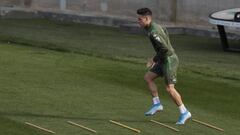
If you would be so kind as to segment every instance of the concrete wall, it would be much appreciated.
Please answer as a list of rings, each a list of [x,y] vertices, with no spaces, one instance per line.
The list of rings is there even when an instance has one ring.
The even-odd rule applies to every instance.
[[[198,24],[206,24],[208,20],[208,15],[213,12],[226,9],[233,8],[239,8],[240,6],[240,0],[178,0],[177,5],[177,21],[180,22],[185,22],[187,21],[192,22]]]
[[[19,6],[20,5],[20,1],[18,0],[1,0],[0,2],[0,6],[9,6],[10,7],[15,6]]]
[[[193,23],[201,25],[208,25],[208,15],[213,12],[224,9],[231,8],[240,7],[240,0],[0,0],[0,7],[18,7],[27,8],[31,10],[50,11],[62,13],[70,13],[74,14],[95,16],[99,17],[106,16],[110,17],[130,19],[134,20],[136,16],[136,10],[141,7],[148,7],[152,9],[154,13],[154,18],[160,21],[169,22],[191,24]]]
[[[3,7],[1,6],[6,7],[26,7],[30,8],[32,1],[33,0],[0,0],[0,6]]]
[[[72,10],[85,14],[93,14],[105,16],[113,16],[129,18],[135,18],[136,16],[136,10],[141,7],[149,7],[153,10],[155,18],[160,19],[167,21],[170,21],[173,17],[171,16],[175,13],[172,2],[177,0],[67,0],[67,10]]]
[[[31,7],[32,9],[45,10],[58,10],[60,9],[59,4],[59,0],[32,0],[32,4]]]
[[[12,7],[27,7],[26,4],[30,8],[34,10],[47,11],[56,11],[67,12],[71,11],[73,13],[86,15],[105,16],[112,16],[122,18],[130,18],[135,19],[136,15],[136,10],[141,7],[148,7],[152,9],[154,13],[154,17],[157,19],[165,21],[171,21],[176,19],[176,14],[175,13],[176,9],[175,4],[171,4],[177,0],[0,0],[0,6],[5,7],[3,6]]]

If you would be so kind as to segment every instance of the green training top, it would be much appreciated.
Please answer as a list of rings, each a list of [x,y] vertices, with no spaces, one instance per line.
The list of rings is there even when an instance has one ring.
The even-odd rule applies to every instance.
[[[153,59],[154,62],[164,62],[168,56],[175,54],[174,49],[173,49],[169,39],[168,33],[166,29],[157,24],[153,22],[151,22],[150,26],[145,28],[152,44],[156,52],[156,54]]]

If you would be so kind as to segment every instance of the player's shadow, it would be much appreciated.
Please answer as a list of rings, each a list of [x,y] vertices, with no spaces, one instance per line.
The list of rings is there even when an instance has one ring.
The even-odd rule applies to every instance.
[[[4,116],[17,117],[28,117],[32,118],[30,117],[39,118],[47,118],[58,119],[75,120],[79,120],[96,121],[109,121],[111,119],[115,120],[119,122],[136,123],[144,123],[149,122],[151,118],[147,119],[148,118],[142,119],[137,119],[139,120],[133,119],[127,119],[117,118],[115,119],[111,117],[112,118],[107,118],[106,116],[106,118],[88,117],[69,116],[65,116],[49,114],[36,114],[25,112],[14,113],[13,111],[12,113],[6,112],[0,112],[0,116]],[[175,123],[172,121],[158,120],[163,123]]]
[[[36,114],[25,112],[14,113],[12,112],[13,113],[0,112],[1,117],[2,116],[6,116],[21,117],[29,117],[42,118],[46,118],[61,119],[75,119],[90,120],[104,120],[104,118],[89,118],[85,117],[69,116],[64,116],[49,114]]]

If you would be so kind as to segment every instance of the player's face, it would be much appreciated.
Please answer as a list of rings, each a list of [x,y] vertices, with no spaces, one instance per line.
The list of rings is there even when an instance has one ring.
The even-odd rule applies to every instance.
[[[147,16],[138,16],[138,23],[141,27],[145,27],[149,25],[150,20],[148,19],[151,19]]]
[[[142,27],[146,27],[147,25],[148,20],[147,22],[148,18],[145,16],[139,16],[138,19],[138,24]]]

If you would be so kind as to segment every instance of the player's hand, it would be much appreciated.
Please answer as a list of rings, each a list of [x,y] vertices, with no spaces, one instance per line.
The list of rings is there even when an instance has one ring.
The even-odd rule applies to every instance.
[[[152,68],[156,63],[152,60],[154,59],[149,59],[146,65],[147,68]]]

